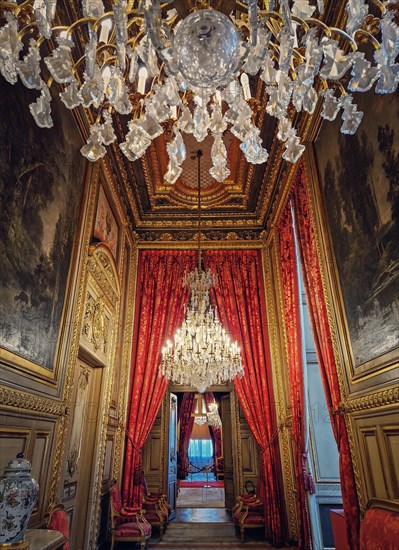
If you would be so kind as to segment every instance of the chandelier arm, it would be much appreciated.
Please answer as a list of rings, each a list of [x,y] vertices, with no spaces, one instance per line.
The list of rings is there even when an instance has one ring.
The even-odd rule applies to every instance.
[[[0,3],[0,7],[9,11],[14,12],[14,13],[17,17],[19,13],[29,6],[33,7],[32,4],[32,0],[25,0],[22,4],[18,5],[17,4],[12,2],[2,1]]]
[[[347,33],[341,29],[340,29],[336,27],[330,27],[330,30],[332,34],[337,34],[349,42],[353,52],[357,51],[357,45],[355,40]]]
[[[368,0],[373,4],[380,10],[382,15],[386,13],[387,9],[385,5],[379,0]]]
[[[320,20],[315,18],[308,18],[304,20],[309,26],[313,26],[318,27],[323,30],[327,38],[331,38],[331,31],[330,27]]]
[[[128,46],[129,45],[132,45],[133,48],[135,48],[137,42],[145,35],[145,31],[143,30],[142,30],[135,36],[134,36],[127,41]]]
[[[365,38],[374,46],[375,50],[377,50],[381,49],[381,45],[375,37],[368,31],[364,29],[356,29],[354,33],[354,39],[356,40],[358,36]]]

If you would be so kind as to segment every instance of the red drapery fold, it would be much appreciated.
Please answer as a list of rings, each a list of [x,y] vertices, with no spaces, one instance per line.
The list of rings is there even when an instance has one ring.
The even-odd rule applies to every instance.
[[[214,472],[216,476],[218,469],[218,460],[223,456],[222,447],[222,433],[220,428],[213,426],[209,426],[209,429],[213,445]],[[215,402],[215,400],[213,392],[205,392],[205,400],[208,413],[210,411],[209,406],[210,404]]]
[[[217,306],[222,324],[228,329],[233,339],[238,341],[242,352],[245,374],[242,379],[234,379],[234,385],[243,410],[251,430],[262,454],[260,478],[258,494],[265,504],[266,536],[276,547],[284,544],[286,537],[286,523],[278,442],[276,426],[268,336],[267,331],[261,256],[259,251],[250,250],[240,251],[204,251],[204,265],[218,276],[218,283],[215,289],[211,289],[212,300]]]
[[[132,350],[130,399],[126,430],[127,434],[123,482],[123,496],[124,504],[130,506],[141,506],[142,478],[142,467],[141,452],[155,419],[167,387],[167,382],[164,377],[158,377],[158,369],[161,358],[161,348],[167,338],[171,338],[177,328],[181,325],[184,315],[184,309],[189,297],[189,289],[182,286],[183,274],[195,267],[196,251],[147,251],[140,252],[139,258],[135,318],[135,334]]]
[[[288,358],[289,386],[292,409],[292,435],[294,440],[295,458],[296,495],[298,526],[298,549],[306,549],[311,548],[309,522],[304,472],[307,471],[307,460],[305,425],[304,387],[302,352],[300,307],[295,244],[290,204],[288,202],[277,228],[279,243],[279,264],[283,289],[283,299],[287,346]]]
[[[189,469],[189,463],[188,452],[189,444],[194,422],[194,418],[191,414],[194,412],[196,401],[194,392],[185,392],[183,395],[182,401],[179,412],[179,423],[180,429],[178,450],[179,454],[178,463],[177,477],[182,480],[186,479]]]
[[[340,413],[341,396],[326,306],[321,275],[312,215],[307,190],[303,165],[298,170],[292,194],[302,267],[304,276],[304,283],[316,350],[333,431],[338,447],[340,462],[340,475],[342,495],[348,534],[348,539],[353,550],[357,550],[359,546],[359,506],[348,435],[344,416]]]

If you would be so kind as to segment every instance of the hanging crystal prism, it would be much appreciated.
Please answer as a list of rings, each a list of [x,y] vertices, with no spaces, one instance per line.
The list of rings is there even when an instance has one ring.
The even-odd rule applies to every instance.
[[[346,9],[348,16],[346,24],[346,31],[349,35],[353,35],[354,31],[362,26],[365,19],[368,14],[369,9],[367,4],[365,4],[364,0],[348,0],[346,4]]]
[[[285,150],[282,156],[283,159],[288,161],[294,163],[299,159],[306,147],[300,143],[300,138],[296,135],[296,131],[293,127],[290,132],[290,136],[288,138],[285,143]]]
[[[80,89],[78,93],[78,97],[80,102],[83,106],[87,108],[93,105],[97,108],[99,107],[104,96],[104,84],[101,71],[96,63],[94,70],[94,74],[92,78],[89,77],[85,71],[84,76],[84,82]]]
[[[183,170],[181,166],[172,158],[169,161],[166,174],[165,173],[164,179],[170,184],[174,184],[180,176]]]
[[[125,142],[121,143],[120,147],[122,151],[129,160],[134,161],[141,157],[145,152],[151,143],[151,139],[145,130],[140,126],[133,121],[129,121],[128,125],[129,131],[126,135]]]
[[[132,110],[132,106],[130,101],[127,87],[121,71],[119,68],[112,65],[110,69],[111,74],[109,82],[106,93],[111,105],[114,107],[117,112],[123,115],[130,114]]]
[[[7,23],[0,29],[0,71],[4,78],[11,84],[15,84],[18,77],[16,68],[17,69],[19,58],[19,53],[23,47],[23,45],[18,35],[18,26],[17,19],[9,12],[5,14]]]
[[[72,40],[68,38],[57,37],[57,41],[58,45],[56,49],[53,50],[52,55],[43,59],[55,81],[59,83],[68,83],[72,82],[74,78],[73,73],[73,65],[71,55],[71,50],[74,45]]]
[[[34,118],[37,125],[42,128],[51,128],[53,125],[53,121],[51,117],[51,97],[50,92],[46,84],[43,83],[42,86],[41,93],[36,102],[30,104],[29,107],[30,111]]]
[[[61,99],[64,104],[68,109],[72,109],[76,107],[81,104],[81,99],[79,95],[79,85],[75,78],[65,89],[64,91],[59,94]]]
[[[27,55],[25,55],[22,61],[17,64],[17,72],[19,75],[22,82],[27,88],[41,90],[43,82],[40,76],[40,59],[41,61],[40,53],[35,40],[32,37],[29,42],[29,49]]]
[[[334,95],[334,90],[328,89],[321,92],[320,95],[324,98],[323,107],[321,114],[321,118],[331,121],[335,120],[336,117],[341,107],[341,103]]]
[[[35,0],[33,4],[33,9],[35,17],[35,21],[40,33],[44,38],[49,39],[52,33],[52,23],[55,15],[56,7],[56,0]]]
[[[354,60],[351,71],[352,78],[348,84],[348,90],[355,92],[364,92],[369,90],[380,75],[378,67],[372,67],[370,62],[365,57],[365,53],[357,51],[353,55]]]
[[[99,131],[99,125],[95,125],[90,128],[90,136],[86,144],[80,150],[83,156],[85,156],[89,161],[94,162],[106,155],[106,149],[101,143],[101,137]]]
[[[173,140],[169,143],[167,143],[166,148],[170,159],[172,159],[176,164],[180,166],[184,161],[186,157],[186,150],[182,136],[180,132],[176,129],[174,129],[175,136]]]

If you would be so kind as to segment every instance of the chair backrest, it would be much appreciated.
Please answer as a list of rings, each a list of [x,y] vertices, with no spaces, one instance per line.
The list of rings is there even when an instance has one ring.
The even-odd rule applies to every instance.
[[[111,502],[113,510],[116,514],[120,513],[122,509],[122,502],[121,495],[118,483],[115,481],[113,481],[110,486]]]
[[[112,530],[119,525],[120,521],[120,513],[122,509],[122,501],[119,486],[116,480],[112,480],[110,487],[111,515],[110,513],[111,519],[111,528]]]
[[[48,519],[47,524],[48,529],[60,532],[69,540],[62,546],[63,550],[69,550],[70,546],[69,545],[70,531],[69,524],[69,520],[64,508],[63,505],[57,505],[50,510]]]
[[[360,550],[367,550],[372,549],[381,550],[395,550],[398,548],[399,528],[399,501],[387,501],[380,499],[373,499],[368,503],[365,515],[360,527]]]

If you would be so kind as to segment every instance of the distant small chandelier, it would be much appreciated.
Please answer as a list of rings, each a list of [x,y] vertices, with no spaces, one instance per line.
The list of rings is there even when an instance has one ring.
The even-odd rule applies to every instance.
[[[217,384],[222,384],[244,374],[244,370],[239,346],[236,341],[232,342],[228,334],[221,324],[216,311],[210,303],[209,289],[214,286],[216,279],[210,270],[204,271],[201,266],[201,232],[200,201],[200,159],[203,151],[199,150],[196,155],[198,159],[198,243],[199,248],[198,259],[198,267],[184,277],[183,284],[191,289],[190,303],[186,311],[186,315],[181,327],[175,332],[174,343],[167,341],[162,351],[162,360],[160,366],[160,373],[177,384],[193,386],[203,393],[207,387]]]
[[[208,425],[219,429],[222,427],[222,423],[218,410],[218,406],[216,402],[213,402],[208,405],[209,412],[207,412],[207,417]]]
[[[207,424],[207,416],[200,416],[196,415],[194,418],[194,422],[199,426],[203,426],[206,422]]]

